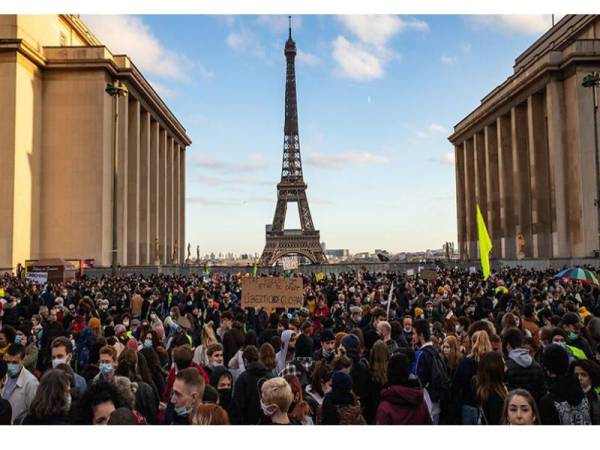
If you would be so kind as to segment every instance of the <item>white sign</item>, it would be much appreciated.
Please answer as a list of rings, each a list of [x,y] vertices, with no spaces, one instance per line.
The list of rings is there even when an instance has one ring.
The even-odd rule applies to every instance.
[[[295,256],[289,256],[287,257],[283,257],[281,261],[282,261],[283,266],[284,270],[288,271],[293,270],[298,268],[298,258]]]
[[[476,274],[477,272],[476,267],[474,266],[470,266],[469,269],[469,274]]]
[[[46,272],[29,272],[28,275],[28,280],[39,284],[44,284],[48,282],[48,273]]]
[[[414,274],[414,269],[407,269],[406,271],[406,275],[409,276],[413,276]]]

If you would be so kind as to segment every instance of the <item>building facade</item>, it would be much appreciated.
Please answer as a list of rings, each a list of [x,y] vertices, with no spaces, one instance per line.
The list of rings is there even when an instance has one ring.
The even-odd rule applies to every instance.
[[[600,15],[568,15],[563,18],[516,59],[513,74],[485,97],[477,108],[455,126],[454,132],[449,138],[455,149],[456,189],[459,251],[462,259],[479,258],[475,205],[479,205],[493,243],[492,258],[562,258],[591,257],[599,248],[597,189],[598,165],[595,144],[593,90],[582,85],[584,77],[594,71],[600,71]]]
[[[128,57],[124,55],[113,55],[75,15],[26,16],[22,15],[0,15],[0,166],[3,172],[0,178],[0,191],[3,195],[3,218],[0,222],[0,270],[10,270],[30,259],[62,258],[67,259],[94,259],[96,266],[110,266],[112,247],[112,183],[113,177],[114,99],[105,92],[106,84],[118,80],[127,85],[128,95],[119,99],[117,209],[118,264],[131,266],[153,264],[155,260],[155,241],[158,237],[160,260],[162,264],[183,262],[185,237],[185,148],[192,143],[183,127]]]

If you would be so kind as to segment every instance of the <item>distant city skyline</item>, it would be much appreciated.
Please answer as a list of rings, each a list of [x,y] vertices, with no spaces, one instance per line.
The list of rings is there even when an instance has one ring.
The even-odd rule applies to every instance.
[[[456,221],[454,151],[447,138],[455,124],[480,103],[480,99],[510,75],[515,58],[551,26],[551,15],[503,16],[303,16],[294,16],[294,38],[298,47],[297,74],[300,139],[307,193],[315,226],[329,248],[348,248],[352,254],[381,247],[393,253],[439,249],[445,241],[456,242]],[[287,16],[171,16],[81,16],[113,53],[127,53],[183,124],[194,144],[187,150],[186,241],[202,252],[260,253],[265,244],[265,225],[272,221],[282,158],[285,69],[283,47],[287,34]],[[290,207],[287,219],[297,216],[286,227],[298,227],[297,211]]]

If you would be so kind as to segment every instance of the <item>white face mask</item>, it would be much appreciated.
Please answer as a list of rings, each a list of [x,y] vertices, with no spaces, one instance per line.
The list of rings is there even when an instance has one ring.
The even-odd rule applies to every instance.
[[[261,400],[260,402],[261,408],[265,416],[269,417],[276,413],[276,406],[274,405],[267,405]]]
[[[52,367],[55,368],[59,365],[62,364],[66,364],[66,358],[57,358],[52,360]]]

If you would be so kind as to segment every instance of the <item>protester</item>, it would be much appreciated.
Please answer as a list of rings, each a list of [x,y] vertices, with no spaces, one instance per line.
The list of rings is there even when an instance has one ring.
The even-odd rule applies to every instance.
[[[502,424],[509,425],[540,425],[540,417],[535,399],[533,397],[526,389],[516,389],[509,392],[505,398],[502,414]]]
[[[261,397],[260,401],[261,409],[263,414],[260,419],[259,424],[264,425],[296,425],[300,423],[295,419],[289,416],[288,411],[294,399],[292,389],[286,380],[280,377],[275,377],[264,382],[261,387]]]
[[[432,279],[398,272],[345,272],[323,276],[303,275],[304,303],[300,308],[251,309],[240,306],[242,276],[215,272],[209,277],[196,275],[132,274],[78,279],[39,286],[27,279],[1,274],[3,321],[0,330],[0,355],[10,363],[0,378],[0,416],[10,416],[3,423],[33,421],[35,416],[52,423],[149,423],[154,424],[189,423],[200,400],[215,402],[229,417],[231,424],[253,424],[270,421],[261,410],[261,387],[269,378],[286,377],[293,397],[286,414],[292,423],[378,423],[378,410],[386,412],[382,423],[425,422],[412,417],[426,404],[430,422],[442,424],[508,422],[577,423],[598,422],[595,365],[600,359],[600,289],[592,284],[554,278],[555,270],[538,271],[522,268],[501,268],[484,281],[480,274],[439,264]],[[73,406],[69,414],[48,410],[46,416],[32,409],[37,383],[55,368],[66,375]],[[199,401],[184,395],[176,415],[173,387],[178,374],[191,367],[206,383]],[[523,389],[535,399],[531,404],[525,395],[509,397],[514,413],[521,408],[520,418],[499,410],[505,380],[509,390]],[[391,379],[390,365],[398,354],[405,356],[411,375]],[[217,409],[198,415],[197,423],[225,423]],[[500,355],[506,359],[506,380],[500,377]],[[28,379],[28,396],[19,380]],[[565,353],[550,350],[558,345]],[[565,370],[561,357],[567,355]],[[525,404],[533,411],[528,417]]]
[[[203,397],[205,387],[205,383],[204,379],[198,371],[193,367],[188,367],[177,372],[173,385],[172,392],[172,401],[174,413],[169,423],[177,425],[186,425],[190,423],[190,415],[196,405],[200,403]]]
[[[539,408],[541,423],[545,425],[591,425],[590,405],[576,377],[569,374],[569,356],[567,350],[558,344],[552,344],[545,348],[542,358],[542,363],[548,375],[548,392],[540,401]]]
[[[64,425],[69,424],[69,414],[71,407],[72,400],[68,375],[64,371],[57,369],[52,369],[45,372],[41,379],[34,398],[27,414],[20,423],[24,425]]]
[[[416,378],[411,378],[409,361],[406,355],[400,353],[392,356],[388,365],[388,371],[389,387],[382,390],[380,395],[381,399],[377,410],[375,423],[378,425],[427,425],[432,423],[430,414],[424,396],[424,392]]]
[[[4,360],[7,365],[7,377],[2,388],[2,398],[8,400],[11,406],[12,413],[11,420],[13,423],[20,415],[26,415],[29,411],[36,394],[39,383],[35,376],[25,368],[23,366],[23,360],[25,356],[25,348],[19,344],[11,344],[4,354]]]
[[[228,415],[225,409],[218,405],[214,404],[199,403],[194,409],[190,417],[190,423],[193,425],[229,425],[230,423]]]

